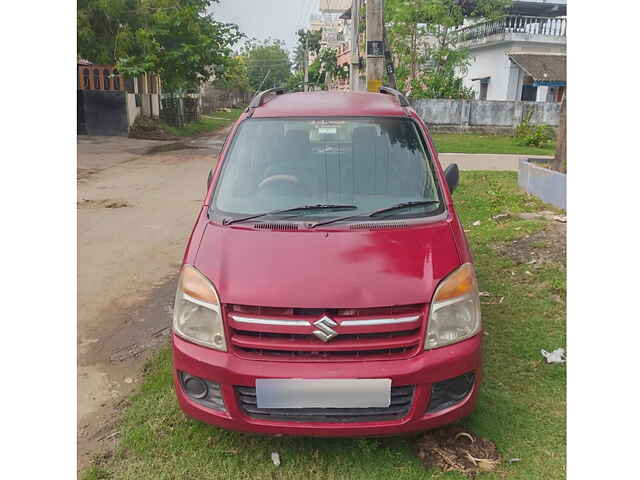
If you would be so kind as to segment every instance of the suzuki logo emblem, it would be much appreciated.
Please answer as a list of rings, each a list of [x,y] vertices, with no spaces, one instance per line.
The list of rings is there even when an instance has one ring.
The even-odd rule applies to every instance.
[[[339,334],[331,328],[339,325],[329,317],[325,315],[317,321],[312,324],[318,328],[318,330],[312,331],[314,335],[324,342],[327,342]]]

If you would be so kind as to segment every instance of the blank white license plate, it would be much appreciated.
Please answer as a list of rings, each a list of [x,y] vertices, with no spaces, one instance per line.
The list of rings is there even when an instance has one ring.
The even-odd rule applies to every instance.
[[[390,407],[391,379],[256,379],[257,408],[351,408]]]

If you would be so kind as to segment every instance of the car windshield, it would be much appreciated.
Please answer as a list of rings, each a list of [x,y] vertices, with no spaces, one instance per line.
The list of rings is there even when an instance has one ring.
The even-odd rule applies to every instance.
[[[430,215],[443,212],[443,204],[434,178],[433,167],[413,122],[408,119],[382,117],[378,118],[359,118],[278,119],[249,119],[241,124],[226,159],[214,193],[213,209],[222,215],[241,216],[312,205],[346,205],[356,207],[348,213],[351,219],[361,214],[406,202],[423,202],[394,210],[374,218],[403,218]],[[345,211],[329,208],[314,208],[279,214],[283,219],[297,217],[328,219],[345,215]]]

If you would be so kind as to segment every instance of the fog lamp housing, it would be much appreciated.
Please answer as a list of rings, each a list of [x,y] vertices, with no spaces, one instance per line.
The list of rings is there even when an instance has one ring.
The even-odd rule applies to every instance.
[[[184,392],[190,399],[199,404],[208,408],[221,411],[226,411],[221,391],[221,385],[184,372],[178,372],[179,381]]]
[[[465,399],[470,393],[473,387],[475,379],[474,372],[468,372],[462,375],[432,384],[432,388],[429,405],[428,404],[427,413],[432,413],[446,409],[459,403]]]

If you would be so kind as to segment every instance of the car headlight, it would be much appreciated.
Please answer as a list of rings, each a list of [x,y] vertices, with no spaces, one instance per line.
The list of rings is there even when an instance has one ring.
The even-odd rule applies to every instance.
[[[173,329],[176,334],[194,343],[220,350],[226,351],[226,343],[219,299],[213,284],[201,273],[191,265],[184,265],[179,280],[175,300],[173,316]]]
[[[425,350],[455,343],[468,338],[478,333],[481,327],[480,301],[474,269],[471,263],[465,263],[444,279],[436,290],[431,303],[425,342]]]

